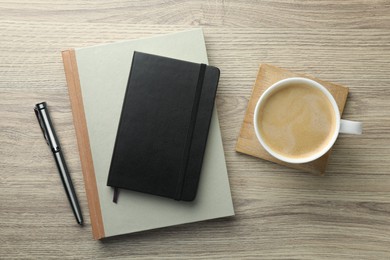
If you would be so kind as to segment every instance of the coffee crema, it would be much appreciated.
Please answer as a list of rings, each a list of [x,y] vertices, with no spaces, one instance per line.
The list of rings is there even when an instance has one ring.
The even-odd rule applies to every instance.
[[[265,99],[260,108],[258,116],[258,128],[264,142],[275,152],[286,157],[293,158],[305,158],[317,153],[327,146],[331,139],[335,131],[336,125],[336,116],[331,103],[325,94],[319,89],[303,83],[298,83],[294,84],[288,84],[277,89]]]

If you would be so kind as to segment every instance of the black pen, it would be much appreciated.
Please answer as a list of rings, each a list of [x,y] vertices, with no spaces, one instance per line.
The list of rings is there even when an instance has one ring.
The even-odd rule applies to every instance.
[[[83,225],[83,219],[78,201],[67,167],[63,156],[61,151],[60,146],[51,121],[48,111],[46,102],[36,104],[34,111],[36,115],[40,126],[42,130],[44,137],[47,143],[51,149],[58,169],[69,201],[78,224]]]

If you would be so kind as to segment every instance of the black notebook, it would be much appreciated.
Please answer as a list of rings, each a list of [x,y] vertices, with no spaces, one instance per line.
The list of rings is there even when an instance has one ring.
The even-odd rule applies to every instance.
[[[192,201],[196,195],[214,102],[220,73],[218,68],[202,64],[193,63],[139,52],[134,52],[133,60],[123,105],[112,158],[107,185],[116,188],[122,188],[172,198],[177,200]]]

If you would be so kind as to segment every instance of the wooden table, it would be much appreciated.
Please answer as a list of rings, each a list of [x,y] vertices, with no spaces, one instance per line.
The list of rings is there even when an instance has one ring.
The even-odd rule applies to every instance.
[[[312,259],[317,258],[390,259],[390,6],[388,1],[289,1],[285,0],[277,1],[112,1],[67,2],[35,0],[18,3],[7,1],[0,4],[0,258],[115,258],[221,258]],[[217,98],[217,103],[236,217],[209,221],[161,229],[113,238],[102,242],[92,240],[90,224],[76,140],[60,51],[70,47],[78,47],[179,31],[195,27],[203,27],[211,65],[219,66],[222,72]],[[234,148],[250,94],[260,63],[269,63],[300,73],[305,73],[350,87],[350,93],[343,118],[364,122],[363,136],[340,136],[334,147],[327,173],[322,177],[297,171],[235,152]],[[44,141],[33,112],[34,104],[41,101],[50,101],[51,111],[78,194],[86,221],[85,227],[81,228],[77,225],[71,212],[50,152]]]

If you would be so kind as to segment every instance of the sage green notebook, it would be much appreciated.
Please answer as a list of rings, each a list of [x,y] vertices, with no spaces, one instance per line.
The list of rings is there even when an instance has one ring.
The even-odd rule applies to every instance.
[[[133,52],[137,51],[200,63],[208,64],[206,49],[202,29],[194,30],[143,39],[119,42],[115,43],[64,51],[63,57],[74,119],[90,212],[93,234],[95,239],[146,230],[181,224],[234,215],[234,213],[216,107],[213,113],[200,178],[197,197],[193,202],[184,202],[127,190],[121,190],[118,204],[112,203],[113,189],[106,185],[118,125],[132,60]]]

